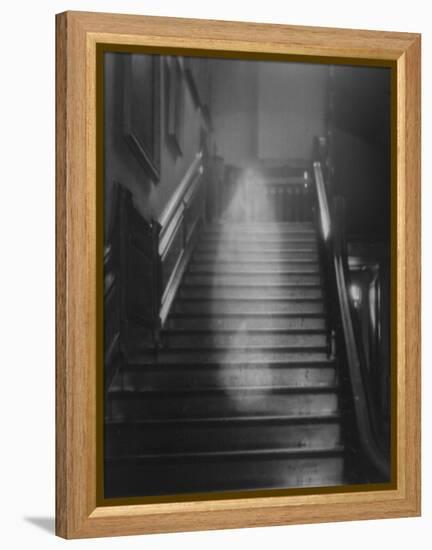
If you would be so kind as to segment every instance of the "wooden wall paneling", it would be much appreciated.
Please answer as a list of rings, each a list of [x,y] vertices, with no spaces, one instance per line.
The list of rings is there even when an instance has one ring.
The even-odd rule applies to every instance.
[[[159,55],[148,56],[150,55],[131,54],[124,60],[124,103],[123,107],[124,119],[124,131],[125,137],[131,149],[149,177],[152,179],[153,183],[158,183],[160,176],[160,106],[161,88],[160,69],[161,59]],[[152,86],[147,86],[150,80]]]
[[[184,130],[184,80],[181,59],[177,56],[164,57],[165,73],[166,99],[166,130],[169,141],[176,155],[181,155],[183,150]]]

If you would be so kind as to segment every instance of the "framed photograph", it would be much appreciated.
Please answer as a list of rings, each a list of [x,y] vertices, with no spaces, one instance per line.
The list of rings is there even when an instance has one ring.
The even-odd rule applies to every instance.
[[[74,12],[57,15],[56,301],[56,532],[61,537],[74,538],[411,516],[420,515],[420,35],[414,34]]]

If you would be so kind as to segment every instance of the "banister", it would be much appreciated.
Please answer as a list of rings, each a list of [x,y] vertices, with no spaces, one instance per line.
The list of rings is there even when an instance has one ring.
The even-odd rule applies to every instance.
[[[340,322],[340,331],[343,339],[348,370],[348,375],[359,441],[362,448],[367,457],[376,469],[383,475],[388,477],[390,468],[387,456],[381,449],[376,439],[373,421],[375,416],[369,407],[370,403],[362,373],[363,369],[356,339],[355,334],[347,287],[346,261],[342,239],[342,228],[337,225],[341,221],[331,216],[326,188],[320,162],[314,162],[313,166],[316,188],[320,226],[323,240],[325,244],[328,266],[335,284],[338,310]]]
[[[335,255],[334,260],[334,266],[339,297],[339,304],[341,312],[342,326],[344,337],[349,375],[357,425],[360,441],[363,448],[376,468],[384,475],[387,476],[389,472],[389,465],[386,457],[379,447],[375,438],[371,420],[371,414],[368,408],[368,401],[364,384],[361,372],[361,365],[354,332],[349,303],[347,287],[342,258]]]
[[[203,169],[202,159],[203,155],[202,150],[196,154],[195,158],[190,165],[181,181],[168,203],[159,217],[158,222],[162,228],[162,234],[166,231],[169,226],[171,220],[181,204],[186,193],[189,187],[194,181],[197,175],[202,173]]]
[[[320,162],[314,162],[313,166],[314,168],[314,173],[317,191],[318,203],[320,214],[321,229],[322,231],[324,241],[328,240],[330,234],[331,224],[330,211],[328,203],[327,194],[325,188],[324,180],[323,176]]]
[[[118,311],[120,315],[113,315],[114,333],[118,334],[113,345],[115,349],[120,348],[125,357],[134,356],[136,352],[136,335],[139,331],[141,341],[148,350],[157,351],[160,341],[160,333],[171,307],[183,273],[191,256],[192,251],[197,238],[197,229],[205,218],[205,187],[203,179],[203,153],[199,152],[193,160],[158,220],[147,221],[136,208],[131,191],[118,182],[114,185],[113,213],[109,238],[104,251],[104,295],[105,305],[109,299],[116,300],[119,305],[105,311]]]
[[[196,155],[159,218],[157,223],[160,228],[158,251],[160,271],[159,276],[160,286],[158,316],[160,327],[163,327],[167,318],[185,269],[191,256],[196,239],[196,230],[205,217],[205,185],[203,179],[204,168],[203,163],[203,152],[199,151]]]

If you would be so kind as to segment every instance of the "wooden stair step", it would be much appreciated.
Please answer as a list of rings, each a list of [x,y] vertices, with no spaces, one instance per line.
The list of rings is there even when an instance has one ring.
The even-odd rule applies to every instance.
[[[219,364],[215,363],[201,364],[188,363],[182,364],[159,363],[148,365],[137,364],[125,366],[120,374],[113,382],[111,388],[119,390],[187,388],[210,388],[256,386],[284,386],[309,387],[337,385],[337,374],[335,364],[330,362],[300,364],[280,363],[231,363]]]
[[[260,233],[262,234],[247,233],[234,235],[226,235],[224,238],[222,235],[212,234],[203,234],[200,239],[200,243],[218,243],[222,246],[226,243],[232,245],[240,245],[244,243],[260,243],[277,244],[284,243],[289,246],[292,243],[317,243],[317,236],[313,233],[299,233],[280,233],[270,234]]]
[[[343,447],[332,450],[296,451],[279,449],[263,451],[231,453],[212,453],[197,455],[190,454],[169,458],[143,456],[139,457],[107,459],[105,463],[105,474],[106,484],[109,489],[105,494],[107,498],[126,496],[159,495],[183,493],[198,493],[202,492],[301,487],[337,486],[344,483],[343,466]]]
[[[211,331],[228,330],[282,330],[291,331],[294,333],[311,330],[325,330],[326,324],[324,316],[318,317],[308,317],[299,315],[294,317],[265,315],[257,316],[253,315],[237,316],[227,316],[221,315],[217,316],[187,315],[176,314],[169,317],[167,328],[181,330]]]
[[[174,312],[179,313],[203,314],[207,312],[215,316],[228,313],[237,314],[251,314],[255,313],[278,314],[289,314],[293,315],[313,313],[322,315],[324,312],[324,303],[320,300],[301,300],[295,301],[295,300],[247,299],[214,300],[196,299],[177,299],[174,305]]]
[[[319,274],[315,273],[309,273],[305,274],[301,273],[270,273],[258,273],[250,272],[248,273],[242,273],[216,274],[212,273],[202,274],[186,274],[184,280],[184,284],[193,285],[212,285],[216,286],[223,285],[229,286],[242,285],[246,286],[259,285],[282,285],[294,287],[299,287],[303,288],[311,286],[321,286],[321,279]]]
[[[300,415],[334,414],[338,412],[338,387],[333,385],[321,386],[314,387],[238,387],[178,389],[166,390],[142,390],[126,391],[118,390],[110,392],[110,411],[113,419],[124,420],[129,418],[138,419],[150,419],[176,417],[226,416],[263,415],[277,415],[281,414]]]
[[[306,233],[316,233],[315,225],[311,222],[256,222],[252,223],[244,222],[234,223],[236,222],[223,222],[206,227],[205,232],[206,234],[213,233],[219,234],[224,233],[228,235],[243,233],[249,234],[252,233],[295,233],[299,232]]]
[[[268,261],[272,262],[277,261],[308,262],[318,263],[318,251],[312,250],[270,251],[264,250],[251,252],[246,250],[242,251],[231,249],[228,250],[224,249],[204,250],[199,250],[194,253],[193,258],[193,262],[213,262],[217,261],[228,262],[236,261],[259,262]]]
[[[319,269],[318,264],[311,263],[307,264],[280,262],[276,265],[271,265],[265,262],[259,264],[251,262],[224,262],[220,263],[214,262],[212,263],[190,263],[188,270],[189,274],[197,273],[220,274],[230,275],[231,274],[240,274],[249,273],[259,275],[283,276],[293,274],[302,274],[300,275],[314,274],[319,275]]]
[[[193,258],[188,268],[189,272],[198,270],[197,269],[205,271],[212,270],[216,267],[223,267],[228,266],[234,270],[248,268],[252,270],[260,270],[260,268],[265,267],[269,270],[273,269],[278,270],[287,271],[304,269],[306,274],[307,272],[319,272],[319,266],[317,260],[303,259],[293,260],[277,259],[273,260],[263,259],[249,260],[245,259],[244,260],[240,252],[235,260],[231,259],[225,260],[218,258],[208,261],[197,261]]]
[[[233,253],[241,251],[245,253],[247,252],[254,253],[281,253],[302,252],[306,253],[311,252],[318,252],[317,242],[313,241],[294,241],[286,242],[282,240],[271,243],[267,242],[245,241],[238,242],[234,241],[229,241],[221,243],[216,238],[211,240],[198,242],[195,252],[204,253],[210,253],[219,252],[222,250],[228,253]]]
[[[204,452],[279,449],[311,450],[315,448],[328,449],[336,449],[341,443],[340,415],[313,416],[307,417],[282,416],[204,418],[194,419],[167,419],[155,421],[140,421],[106,422],[105,451],[107,456],[128,456],[152,453]]]
[[[157,361],[162,364],[177,364],[181,365],[188,364],[256,364],[267,365],[275,363],[283,363],[287,365],[305,363],[303,364],[320,363],[327,361],[327,350],[322,350],[318,351],[302,349],[293,350],[292,348],[281,347],[277,348],[265,348],[261,347],[254,349],[247,348],[229,349],[230,348],[217,350],[211,349],[184,350],[168,349],[163,349],[158,352]],[[154,364],[155,360],[155,356],[144,350],[129,359],[131,364]]]
[[[307,300],[312,299],[323,299],[323,294],[320,287],[306,287],[278,285],[237,285],[227,286],[195,285],[183,284],[179,290],[178,297],[183,298],[222,299],[240,298],[248,299],[255,298],[260,299],[267,298],[271,299],[286,298],[299,298]]]
[[[273,347],[282,346],[292,348],[321,348],[325,349],[326,343],[326,335],[323,331],[313,332],[293,333],[289,331],[281,330],[258,330],[248,331],[244,330],[234,331],[230,330],[222,331],[209,331],[205,332],[189,331],[178,331],[174,329],[163,331],[162,340],[165,345],[169,347],[186,348],[211,348],[215,349],[224,348],[230,349],[247,347],[251,348],[264,346]]]

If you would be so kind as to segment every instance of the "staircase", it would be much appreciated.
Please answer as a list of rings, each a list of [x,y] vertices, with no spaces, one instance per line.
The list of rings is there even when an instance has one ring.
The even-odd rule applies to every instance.
[[[179,289],[162,335],[162,345],[156,360],[143,349],[114,380],[110,388],[105,425],[105,465],[106,497],[224,491],[248,489],[330,486],[344,483],[344,449],[342,439],[338,379],[335,362],[328,358],[325,329],[326,319],[315,228],[310,222],[250,223],[225,223],[208,225],[202,233]]]

